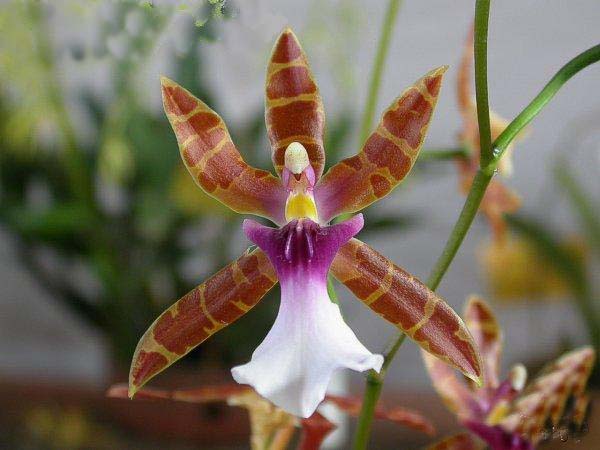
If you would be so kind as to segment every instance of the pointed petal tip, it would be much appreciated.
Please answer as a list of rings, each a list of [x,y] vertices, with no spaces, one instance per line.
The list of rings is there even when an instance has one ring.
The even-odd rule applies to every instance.
[[[132,385],[130,385],[128,389],[128,397],[129,399],[133,399],[138,389],[136,386]]]
[[[445,74],[449,68],[449,65],[443,65],[434,69],[427,73],[427,77],[441,76]]]
[[[286,35],[290,35],[294,37],[297,40],[296,34],[294,32],[291,26],[290,25],[286,25],[282,30],[280,33],[278,40],[283,36]]]
[[[178,84],[171,79],[166,76],[162,75],[161,74],[160,79],[161,86],[171,86],[176,85]]]

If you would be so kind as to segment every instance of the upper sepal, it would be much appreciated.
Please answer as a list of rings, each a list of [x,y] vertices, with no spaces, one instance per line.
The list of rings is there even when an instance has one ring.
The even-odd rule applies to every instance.
[[[309,66],[307,58],[296,36],[290,28],[286,28],[281,33],[274,47],[267,70],[266,83],[266,106],[265,117],[268,134],[272,149],[272,159],[277,173],[281,174],[284,166],[284,155],[286,147],[292,142],[300,142],[306,149],[317,180],[321,176],[325,162],[325,154],[323,142],[325,118],[323,105],[317,85]]]

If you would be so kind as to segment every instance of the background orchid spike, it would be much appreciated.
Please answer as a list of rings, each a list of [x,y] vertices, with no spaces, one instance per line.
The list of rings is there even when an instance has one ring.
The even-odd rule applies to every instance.
[[[499,377],[499,364],[502,342],[501,330],[490,308],[483,299],[473,296],[466,303],[465,314],[466,323],[479,347],[484,363],[484,386],[478,389],[462,382],[451,369],[428,354],[423,353],[428,371],[436,390],[448,408],[457,415],[460,422],[494,450],[522,450],[535,448],[540,441],[549,436],[545,427],[570,427],[579,430],[582,426],[589,399],[585,393],[585,387],[595,361],[595,353],[591,347],[584,347],[565,354],[549,365],[526,387],[527,374],[523,365],[517,363],[503,382]],[[440,442],[429,449],[434,450],[461,448],[454,445],[455,437]],[[460,440],[468,439],[469,443],[464,448],[483,448],[479,441],[467,435],[461,435]],[[569,399],[573,400],[570,407]]]
[[[463,122],[463,126],[459,136],[462,145],[466,147],[469,152],[469,157],[465,158],[461,157],[456,160],[459,173],[459,184],[461,192],[466,195],[469,191],[480,163],[480,141],[477,117],[477,109],[472,90],[471,74],[473,70],[473,30],[471,29],[467,38],[462,55],[457,78],[457,101]],[[516,212],[521,207],[521,200],[518,194],[495,178],[491,181],[479,208],[487,219],[492,229],[493,235],[499,241],[503,240],[507,228],[503,218],[503,214]],[[497,166],[501,174],[509,176],[512,172],[512,155],[515,143],[524,136],[526,132],[522,132],[510,145]],[[509,122],[494,112],[490,110],[490,124],[492,141],[496,139],[506,127]]]
[[[336,425],[317,412],[305,419],[299,419],[278,408],[258,394],[251,387],[235,384],[224,384],[174,391],[147,388],[140,389],[136,398],[141,399],[172,400],[181,402],[202,404],[220,402],[225,402],[232,406],[245,408],[249,414],[251,433],[251,448],[258,450],[281,450],[286,448],[292,439],[296,429],[300,428],[300,440],[297,450],[318,450],[326,437],[335,429]],[[397,406],[389,408],[379,405],[375,413],[376,418],[389,421],[431,436],[435,434],[435,429],[431,423],[417,411]],[[327,395],[323,404],[330,404],[351,416],[357,417],[361,407],[361,400],[351,397]],[[128,388],[126,384],[115,384],[108,389],[106,396],[113,398],[128,398]]]
[[[383,358],[368,352],[342,320],[336,305],[329,302],[326,285],[330,264],[333,274],[373,310],[405,332],[425,350],[462,371],[469,378],[479,383],[482,365],[467,327],[446,303],[423,284],[360,241],[351,238],[362,228],[362,215],[329,227],[328,222],[341,214],[355,212],[388,194],[408,174],[416,159],[435,108],[446,66],[431,71],[400,95],[384,113],[379,124],[357,155],[337,163],[321,178],[325,157],[323,145],[324,108],[306,57],[292,31],[288,28],[279,35],[267,70],[265,114],[275,168],[280,177],[247,164],[234,145],[222,119],[204,103],[170,79],[162,78],[163,105],[177,138],[183,162],[199,187],[235,211],[269,218],[281,228],[269,228],[247,221],[243,230],[261,248],[249,251],[175,303],[152,324],[138,344],[131,367],[129,392],[131,396],[150,379],[219,330],[236,320],[254,306],[278,280],[282,283],[282,306],[271,332],[254,353],[250,363],[233,369],[237,381],[249,383],[281,408],[308,417],[323,398],[331,372],[342,366],[356,370],[379,369]],[[318,343],[323,351],[317,355],[300,349]],[[289,360],[290,365],[274,371],[272,358],[282,363]],[[284,376],[292,368],[295,376]],[[297,335],[282,331],[294,329]]]

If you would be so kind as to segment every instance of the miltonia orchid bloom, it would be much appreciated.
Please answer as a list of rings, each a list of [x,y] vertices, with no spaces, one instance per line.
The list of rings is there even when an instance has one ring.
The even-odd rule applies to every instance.
[[[431,71],[403,93],[384,113],[381,121],[357,155],[337,163],[322,177],[325,155],[323,144],[324,114],[320,95],[298,40],[290,29],[284,30],[276,42],[267,71],[266,94],[266,124],[272,148],[272,159],[279,178],[247,164],[235,147],[222,119],[208,106],[171,80],[161,79],[165,112],[176,134],[183,161],[199,187],[235,211],[265,217],[280,227],[270,228],[246,219],[243,228],[248,238],[257,245],[175,303],[154,322],[141,339],[134,355],[129,379],[131,396],[146,382],[216,332],[248,312],[279,280],[282,294],[279,313],[270,332],[253,354],[250,363],[232,369],[234,380],[252,386],[257,392],[288,412],[304,417],[310,416],[324,397],[332,372],[343,367],[359,371],[380,369],[384,358],[368,351],[344,322],[337,306],[329,300],[326,286],[328,270],[370,308],[403,331],[427,351],[455,367],[474,380],[480,380],[480,362],[471,337],[459,316],[427,287],[361,241],[353,238],[363,226],[362,214],[336,225],[327,224],[338,215],[356,212],[389,193],[405,177],[414,164],[435,107],[445,67]]]
[[[478,388],[459,379],[453,370],[424,353],[426,365],[434,386],[446,405],[470,431],[480,438],[493,450],[533,450],[546,436],[546,426],[559,427],[563,425],[572,426],[577,430],[581,429],[589,401],[585,388],[595,360],[595,353],[592,347],[584,347],[565,354],[544,368],[536,378],[526,386],[527,371],[521,363],[514,366],[506,379],[501,380],[499,373],[502,339],[500,327],[487,303],[479,297],[472,296],[467,303],[464,317],[467,325],[478,345],[483,361],[483,386]],[[481,441],[463,432],[430,447],[430,450],[472,450],[485,448]],[[567,403],[572,399],[572,407]]]
[[[459,135],[459,140],[469,153],[468,158],[457,158],[460,191],[467,196],[480,163],[480,139],[477,116],[477,107],[471,87],[471,75],[473,68],[473,33],[471,29],[463,51],[457,78],[457,97],[459,110],[463,121],[463,127]],[[506,225],[503,219],[503,214],[516,212],[521,204],[520,196],[495,177],[490,183],[481,202],[480,209],[489,223],[494,237],[498,241],[502,241],[506,234]],[[510,122],[490,110],[490,125],[492,142],[504,131]],[[522,137],[522,133],[510,144],[500,162],[498,167],[500,174],[507,176],[512,173],[512,155],[515,142]]]

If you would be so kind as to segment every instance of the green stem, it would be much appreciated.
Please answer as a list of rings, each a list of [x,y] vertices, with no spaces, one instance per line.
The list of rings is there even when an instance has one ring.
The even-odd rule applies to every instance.
[[[491,164],[497,164],[506,149],[513,140],[518,134],[542,109],[556,94],[563,85],[573,76],[588,66],[596,62],[600,61],[600,43],[579,54],[561,68],[544,87],[540,92],[504,130],[494,142],[493,146],[494,152],[494,157]]]
[[[430,289],[436,290],[459,249],[473,221],[488,186],[491,180],[493,173],[486,173],[479,170],[474,179],[462,210],[441,254],[430,273],[427,284]]]
[[[488,96],[487,67],[487,43],[490,0],[477,0],[475,8],[474,31],[474,58],[475,80],[477,112],[480,144],[480,161],[481,167],[486,167],[493,157],[492,151],[491,132]]]
[[[360,138],[361,145],[365,142],[372,130],[372,125],[380,87],[383,72],[396,19],[400,6],[400,0],[390,0],[384,18],[383,26],[373,67],[368,91],[366,104],[362,120]]]
[[[357,424],[357,428],[354,441],[354,450],[359,450],[366,449],[368,444],[372,424],[377,403],[380,396],[383,385],[385,375],[394,356],[406,338],[406,334],[400,334],[396,340],[391,345],[385,353],[384,362],[379,373],[372,370],[367,374],[366,386],[361,409]]]
[[[600,44],[577,56],[563,67],[552,79],[540,93],[507,127],[490,148],[497,149],[492,154],[490,161],[479,169],[475,176],[463,208],[441,254],[431,272],[427,284],[430,289],[436,290],[458,251],[472,223],[491,180],[496,166],[506,148],[519,132],[524,127],[540,112],[543,107],[556,93],[563,84],[576,73],[591,64],[600,60]],[[383,370],[379,375],[372,371],[368,374],[362,407],[357,426],[354,446],[354,450],[362,450],[367,448],[368,441],[376,404],[381,393],[385,375]],[[475,41],[480,43],[487,40],[477,36],[477,33],[487,32],[487,16],[489,12],[488,2],[482,0],[477,2],[479,19],[485,21],[485,25],[481,23],[476,28],[476,34]],[[384,354],[385,368],[389,366],[405,336],[401,334],[392,341],[392,343]],[[487,114],[478,114],[479,129],[482,129],[482,118],[489,120],[489,108],[487,108],[487,82],[480,81],[485,88],[485,96],[480,92],[480,97],[485,97],[485,104],[482,106],[478,98],[478,111],[487,110]],[[480,55],[479,63],[483,65]],[[483,144],[482,149],[488,148]]]

